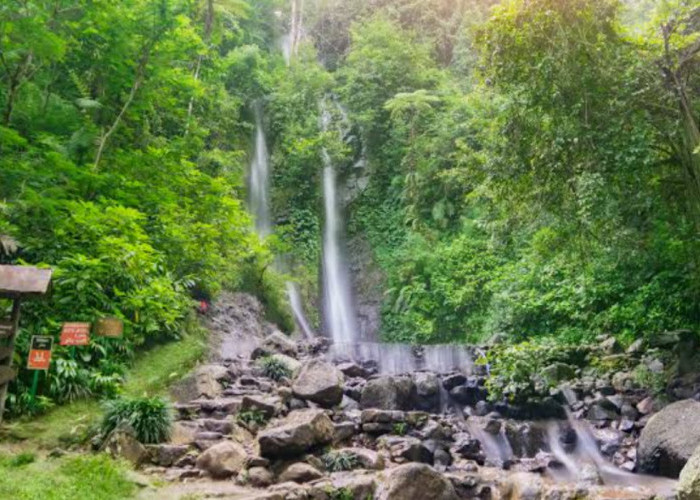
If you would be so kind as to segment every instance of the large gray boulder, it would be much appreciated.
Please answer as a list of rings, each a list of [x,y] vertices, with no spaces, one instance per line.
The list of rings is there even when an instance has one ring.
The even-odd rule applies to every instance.
[[[321,360],[315,359],[303,365],[293,384],[292,388],[294,395],[301,399],[311,401],[325,408],[333,407],[341,402],[343,394],[344,377],[341,371],[331,364]]]
[[[411,402],[415,399],[416,390],[415,385],[411,377],[403,376],[381,376],[368,381],[363,388],[360,403],[361,409],[374,408],[388,410],[408,410],[411,406]]]
[[[450,481],[427,464],[409,463],[392,469],[387,475],[386,479],[382,484],[376,496],[377,500],[413,500],[420,499],[443,500],[458,500],[458,497]]]
[[[653,416],[641,433],[638,445],[638,464],[640,471],[669,477],[676,478],[700,443],[700,402],[688,399],[671,404]]]
[[[306,409],[292,412],[275,426],[264,430],[259,433],[257,439],[262,456],[270,458],[289,457],[299,455],[315,447],[330,443],[334,435],[334,427],[333,423],[323,410],[313,409]]]
[[[680,474],[677,494],[678,500],[700,500],[700,446],[695,451],[682,470]]]
[[[416,395],[414,407],[418,410],[427,411],[436,413],[440,413],[440,386],[441,382],[437,375],[431,372],[419,372],[414,375],[414,381],[416,388]]]
[[[207,472],[214,478],[219,479],[224,479],[236,475],[245,468],[247,459],[247,454],[244,448],[238,443],[231,441],[224,441],[210,447],[197,458],[196,467]]]

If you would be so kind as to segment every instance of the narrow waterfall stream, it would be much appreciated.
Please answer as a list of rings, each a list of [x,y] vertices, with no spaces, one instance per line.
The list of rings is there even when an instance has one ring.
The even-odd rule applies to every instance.
[[[269,166],[269,157],[264,130],[262,115],[262,105],[259,101],[254,103],[253,108],[255,120],[255,132],[254,151],[249,171],[249,205],[254,217],[256,231],[260,237],[264,238],[271,233],[270,205],[269,204],[269,179],[270,175]]]
[[[358,340],[357,318],[352,299],[351,285],[348,268],[342,247],[342,219],[335,168],[328,152],[324,148],[322,155],[324,168],[323,173],[323,188],[325,219],[323,241],[323,298],[325,325],[334,344],[355,344]],[[321,126],[323,131],[328,131],[332,123],[332,117],[327,100],[322,100],[321,105]]]
[[[270,210],[270,164],[263,119],[263,107],[261,101],[256,101],[253,106],[253,110],[255,118],[255,132],[254,149],[249,170],[249,206],[254,218],[256,232],[262,239],[272,234],[272,224]],[[306,338],[311,340],[315,335],[304,313],[301,295],[295,283],[287,281],[286,288],[288,298],[296,323]]]

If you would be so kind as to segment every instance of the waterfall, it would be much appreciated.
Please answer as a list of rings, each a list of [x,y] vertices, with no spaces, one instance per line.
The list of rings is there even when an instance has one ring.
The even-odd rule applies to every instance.
[[[358,333],[357,317],[353,304],[349,271],[344,256],[342,245],[343,230],[340,203],[335,168],[328,152],[324,147],[322,151],[323,167],[323,190],[325,219],[323,239],[323,309],[326,328],[335,344],[353,344],[359,340]],[[324,132],[328,131],[333,121],[327,98],[320,102],[321,116],[321,127]],[[340,139],[345,138],[339,128]],[[330,100],[339,108],[335,100]]]
[[[264,129],[262,103],[256,102],[253,106],[255,118],[255,133],[254,150],[249,170],[249,207],[254,217],[256,233],[262,238],[269,236],[272,231],[269,194],[270,184],[270,169],[269,156]],[[287,281],[286,288],[289,301],[296,322],[307,339],[313,338],[314,334],[304,314],[301,296],[295,284]]]
[[[254,105],[255,124],[256,128],[255,135],[254,152],[249,171],[249,205],[255,220],[255,227],[258,234],[263,238],[267,236],[271,233],[271,226],[269,202],[269,158],[262,118],[262,106],[258,101]]]
[[[303,0],[291,0],[290,27],[289,33],[283,36],[281,40],[282,51],[287,65],[289,65],[293,57],[297,55],[299,45],[302,39],[303,33],[303,16],[304,4]]]
[[[356,315],[352,303],[351,288],[347,266],[344,260],[341,248],[341,220],[339,203],[337,193],[337,182],[334,168],[327,152],[323,151],[324,166],[323,177],[323,191],[324,197],[325,219],[323,242],[323,260],[324,314],[327,328],[334,342],[340,344],[355,343],[358,331]]]
[[[297,286],[292,282],[287,282],[286,285],[288,298],[296,321],[307,339],[311,339],[315,336],[313,331],[308,323],[304,313],[301,296]]]

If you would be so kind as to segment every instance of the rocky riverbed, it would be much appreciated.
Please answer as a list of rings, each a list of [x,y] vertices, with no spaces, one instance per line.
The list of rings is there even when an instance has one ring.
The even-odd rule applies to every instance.
[[[402,374],[378,374],[376,364],[331,359],[324,339],[294,341],[263,321],[262,306],[248,295],[226,295],[212,307],[208,321],[216,339],[209,361],[174,388],[176,420],[170,444],[144,446],[116,437],[112,449],[138,463],[144,472],[169,480],[168,496],[196,494],[202,497],[265,499],[389,499],[393,500],[481,498],[486,499],[633,499],[676,498],[676,479],[700,441],[700,404],[690,397],[667,406],[621,376],[596,379],[574,378],[547,397],[527,407],[490,402],[485,385],[486,374],[484,366],[461,371],[420,371]],[[271,377],[259,360],[278,360],[291,370],[286,376]]]

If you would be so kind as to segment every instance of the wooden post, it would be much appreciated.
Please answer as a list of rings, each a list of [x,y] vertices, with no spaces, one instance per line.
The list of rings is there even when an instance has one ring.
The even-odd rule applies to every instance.
[[[13,304],[11,317],[10,321],[12,325],[12,329],[7,346],[8,356],[4,359],[0,360],[0,368],[4,367],[11,370],[12,367],[15,342],[19,326],[21,300],[19,297],[14,299]],[[6,397],[9,385],[11,379],[4,382],[0,387],[0,423],[2,423],[4,414]]]

